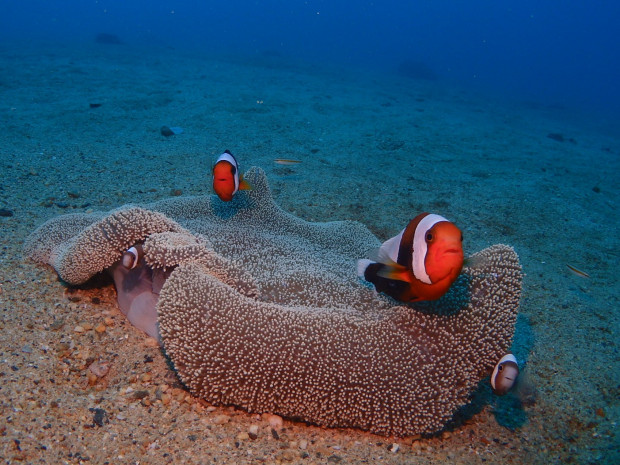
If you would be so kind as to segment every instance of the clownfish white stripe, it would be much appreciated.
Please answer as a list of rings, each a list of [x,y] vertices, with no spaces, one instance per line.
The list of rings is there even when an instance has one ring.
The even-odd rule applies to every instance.
[[[239,190],[239,180],[238,165],[236,160],[232,154],[225,152],[219,156],[216,162],[216,164],[221,161],[225,161],[229,163],[234,167],[235,173],[233,177],[235,185],[233,195]]]
[[[413,242],[412,270],[415,277],[422,282],[428,284],[432,284],[431,280],[426,271],[425,262],[427,251],[426,233],[437,223],[443,221],[448,221],[442,216],[435,214],[429,214],[422,219],[415,230]]]

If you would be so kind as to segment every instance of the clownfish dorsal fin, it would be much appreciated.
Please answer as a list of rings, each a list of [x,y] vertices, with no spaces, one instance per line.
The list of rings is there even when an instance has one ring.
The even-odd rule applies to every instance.
[[[377,254],[377,261],[384,264],[388,265],[392,263],[396,264],[398,259],[401,241],[404,230],[397,235],[385,241],[380,247]]]

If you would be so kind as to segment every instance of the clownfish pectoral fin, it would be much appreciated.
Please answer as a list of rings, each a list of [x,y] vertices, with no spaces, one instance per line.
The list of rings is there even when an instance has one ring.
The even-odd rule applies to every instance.
[[[245,180],[243,179],[243,175],[240,176],[239,185],[239,190],[252,190],[252,186]]]
[[[406,282],[411,282],[411,274],[407,268],[403,266],[396,263],[392,263],[390,264],[386,264],[378,270],[377,275],[384,278],[394,280]]]

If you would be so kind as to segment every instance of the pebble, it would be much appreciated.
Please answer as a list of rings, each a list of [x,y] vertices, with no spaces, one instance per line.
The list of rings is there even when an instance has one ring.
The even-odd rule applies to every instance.
[[[395,443],[394,442],[390,448],[390,452],[394,453],[398,452],[400,448],[399,444]]]
[[[109,422],[108,418],[107,413],[104,409],[98,408],[89,408],[90,412],[94,413],[93,418],[93,420],[94,424],[100,427]]]
[[[262,420],[268,422],[271,427],[272,428],[277,431],[282,429],[283,425],[283,420],[280,416],[272,414],[263,414],[262,416]]]
[[[179,134],[181,134],[185,131],[180,127],[169,127],[165,125],[160,128],[160,130],[161,134],[166,137],[168,137]]]
[[[93,373],[89,371],[87,374],[87,376],[88,384],[91,386],[95,385],[97,381],[99,378]]]
[[[95,331],[100,334],[106,331],[106,326],[104,324],[100,323],[99,325],[95,327]]]
[[[79,333],[84,333],[85,331],[84,327],[83,327],[79,325],[74,328],[74,332]]]
[[[213,418],[213,424],[220,425],[224,424],[229,422],[231,418],[230,416],[224,414],[220,414]]]
[[[110,366],[110,362],[104,361],[95,361],[88,367],[89,371],[93,373],[95,375],[100,378],[104,376],[109,372]]]
[[[253,439],[251,440],[256,440],[258,436],[259,429],[258,425],[251,425],[249,428],[248,432],[249,438]]]
[[[55,319],[50,325],[50,329],[54,331],[58,331],[59,330],[64,326],[65,322],[65,320],[63,319]]]
[[[173,136],[174,134],[174,133],[169,127],[164,125],[160,128],[160,132],[163,136],[168,137]]]
[[[308,441],[304,439],[303,439],[299,441],[299,448],[303,450],[306,450],[308,445]]]

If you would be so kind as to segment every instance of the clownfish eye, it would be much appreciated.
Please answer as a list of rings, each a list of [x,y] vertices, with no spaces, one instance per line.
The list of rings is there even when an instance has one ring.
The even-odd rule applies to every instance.
[[[499,372],[503,371],[504,367],[503,365],[499,365],[498,368],[498,372]]]
[[[426,236],[426,240],[427,242],[431,242],[432,241],[434,237],[432,233],[431,232],[427,232]]]

